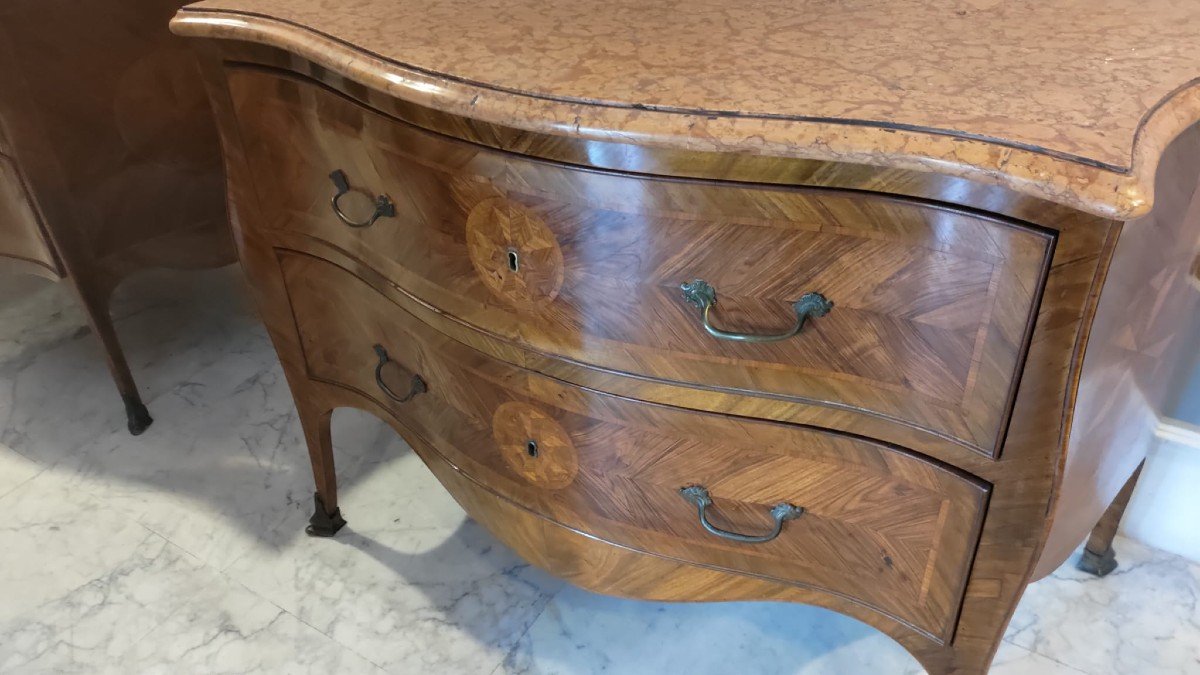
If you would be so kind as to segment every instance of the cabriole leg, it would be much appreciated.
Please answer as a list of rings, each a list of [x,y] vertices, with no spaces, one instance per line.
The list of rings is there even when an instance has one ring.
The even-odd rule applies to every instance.
[[[298,409],[309,452],[316,488],[314,496],[314,512],[305,531],[308,535],[316,537],[333,537],[346,523],[339,509],[330,429],[332,410],[320,410],[298,402]]]
[[[1105,576],[1115,570],[1118,564],[1112,547],[1112,543],[1141,471],[1144,461],[1134,472],[1123,487],[1091,533],[1081,557],[1077,563],[1077,568],[1085,572],[1101,577]]]
[[[125,406],[128,430],[133,435],[140,435],[154,422],[141,398],[118,339],[109,310],[108,302],[109,290],[99,291],[82,288],[76,281],[76,291],[93,330],[99,339],[105,352],[107,364]]]

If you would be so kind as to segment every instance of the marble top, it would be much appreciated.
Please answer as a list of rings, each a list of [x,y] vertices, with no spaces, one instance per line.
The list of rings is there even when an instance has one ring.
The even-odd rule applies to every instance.
[[[1164,145],[1200,117],[1200,3],[1179,0],[713,0],[208,0],[183,9],[172,26],[180,34],[243,39],[289,49],[367,84],[433,107],[522,128],[656,145],[838,160],[966,175],[1116,218],[1149,210],[1155,168]]]

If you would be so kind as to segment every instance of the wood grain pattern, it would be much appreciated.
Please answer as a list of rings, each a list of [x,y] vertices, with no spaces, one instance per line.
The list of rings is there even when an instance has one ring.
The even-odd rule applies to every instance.
[[[231,78],[235,95],[250,103],[237,112],[259,189],[274,206],[275,227],[294,229],[332,242],[382,270],[425,302],[488,331],[573,360],[650,377],[770,394],[862,410],[944,435],[991,456],[998,448],[1053,238],[1028,227],[947,209],[860,195],[647,180],[585,172],[483,150],[398,125],[312,86],[246,71]],[[734,344],[717,340],[700,330],[696,309],[682,300],[679,285],[699,277],[718,289],[718,320],[731,330],[773,332],[793,321],[790,303],[809,291],[820,291],[837,306],[792,340],[771,344]],[[362,229],[348,229],[330,217],[328,173],[343,168],[364,191],[390,195],[398,215]],[[522,271],[507,271],[505,255],[518,253]]]
[[[53,255],[37,250],[35,231],[29,224],[17,231],[0,224],[0,251],[24,261],[57,259],[53,274],[69,277],[105,350],[109,366],[129,413],[131,431],[150,423],[107,313],[111,291],[128,275],[150,267],[197,268],[227,265],[235,260],[223,198],[223,178],[217,134],[200,79],[196,56],[166,29],[169,18],[182,4],[181,0],[142,0],[114,3],[103,0],[11,0],[0,5],[0,122],[3,152],[10,155],[24,181],[31,212],[36,213]],[[0,186],[3,209],[22,209],[7,187]]]
[[[311,379],[340,384],[375,399],[464,472],[505,497],[564,524],[627,547],[827,590],[855,598],[945,640],[952,628],[987,492],[981,485],[901,451],[825,432],[654,407],[559,384],[552,379],[500,364],[421,324],[350,272],[315,257],[283,251],[279,257]],[[758,545],[723,541],[700,529],[694,507],[678,495],[680,487],[702,484],[712,492],[721,527],[749,533],[771,528],[766,514],[775,503],[794,502],[807,510],[774,541]],[[551,454],[569,449],[574,475],[562,472],[550,481],[524,470],[513,472],[508,444],[514,404],[521,407],[528,435],[512,439],[521,447],[528,438]],[[429,382],[429,392],[402,404],[390,403],[375,387],[373,343],[384,343],[391,357]]]
[[[308,385],[309,400],[331,408],[349,406],[370,410],[392,425],[407,441],[470,516],[526,560],[574,584],[598,593],[623,597],[672,602],[706,602],[759,600],[801,602],[826,606],[887,632],[935,671],[943,663],[929,647],[929,637],[902,627],[893,619],[852,600],[805,587],[780,583],[742,573],[734,574],[614,545],[551,521],[492,493],[465,475],[375,402],[342,387],[315,382]]]
[[[1095,342],[1088,339],[1110,266],[1138,237],[1119,239],[1122,223],[1095,217],[993,186],[901,169],[682,149],[659,150],[624,142],[569,139],[451,115],[389,96],[385,87],[373,90],[305,59],[241,42],[218,45],[231,64],[225,69],[210,66],[207,76],[225,143],[237,237],[246,271],[298,404],[319,493],[329,509],[337,506],[334,459],[328,435],[329,411],[346,404],[370,410],[394,423],[469,513],[525,557],[587,587],[610,593],[675,600],[782,599],[816,603],[855,616],[888,633],[913,653],[931,673],[985,673],[1013,611],[1048,543],[1052,514],[1070,488],[1089,495],[1088,481],[1063,466],[1089,458],[1119,474],[1121,461],[1110,462],[1122,439],[1095,434],[1083,445],[1073,437],[1087,424],[1072,405],[1104,382],[1088,374],[1098,366],[1083,363]],[[913,208],[958,215],[943,203],[952,202],[1034,223],[1051,231],[1054,244],[1024,363],[1002,451],[994,458],[920,428],[824,404],[672,380],[637,377],[532,349],[521,333],[506,337],[427,302],[420,275],[404,276],[353,243],[316,230],[288,226],[274,184],[262,190],[263,166],[285,175],[289,166],[264,164],[253,136],[245,135],[239,114],[271,108],[282,113],[275,122],[301,127],[329,110],[310,110],[322,97],[298,95],[310,86],[252,88],[235,84],[251,68],[265,75],[311,79],[392,116],[480,146],[577,164],[590,175],[632,186],[630,200],[659,189],[650,174],[704,179],[718,192],[763,194],[762,183],[867,190],[916,198]],[[853,432],[869,445],[888,443],[909,448],[991,485],[956,627],[945,642],[907,622],[829,593],[598,543],[587,534],[557,525],[513,501],[497,496],[441,458],[459,452],[468,468],[472,447],[445,443],[445,428],[425,437],[400,422],[403,412],[348,388],[311,378],[277,255],[278,248],[301,252],[347,269],[417,320],[414,330],[429,331],[430,340],[496,360],[450,359],[456,369],[489,362],[505,373],[512,366],[551,377],[556,391],[587,387],[587,397],[567,397],[568,403],[618,396],[636,409],[655,409],[649,403],[734,416],[756,426],[771,420]],[[1163,186],[1199,181],[1194,164],[1164,163]],[[1055,541],[1082,541],[1093,524],[1054,519]],[[367,136],[377,143],[376,129],[349,124],[327,138]],[[424,202],[439,213],[463,213],[450,192],[441,192],[445,200]],[[493,306],[512,313],[522,312],[473,281]],[[372,196],[393,188],[359,177],[358,189]],[[339,124],[372,116],[343,116],[344,101],[337,101],[329,119]],[[382,176],[392,170],[391,159],[355,167]],[[558,190],[560,183],[521,185],[520,194]],[[570,286],[570,248],[564,245],[564,295]],[[263,104],[256,97],[293,96],[284,105]],[[580,409],[583,417],[606,419],[603,407]],[[1182,138],[1167,155],[1193,156]],[[513,470],[501,459],[485,468],[498,474]],[[1176,207],[1158,217],[1173,223],[1184,216]],[[353,357],[372,369],[371,355],[355,348]],[[419,144],[407,151],[428,162],[425,151],[431,146]],[[519,175],[542,179],[560,174],[532,170]],[[580,474],[586,473],[588,457],[579,443]],[[313,167],[303,167],[296,176],[314,181]],[[482,445],[494,445],[494,434],[480,432]],[[964,215],[990,223],[997,219],[966,211]],[[461,278],[478,280],[474,265]],[[927,247],[937,241],[936,230],[923,241]],[[523,387],[530,379],[502,385]],[[320,148],[334,156],[346,150]],[[455,260],[470,260],[463,248]],[[542,218],[553,229],[555,218]]]

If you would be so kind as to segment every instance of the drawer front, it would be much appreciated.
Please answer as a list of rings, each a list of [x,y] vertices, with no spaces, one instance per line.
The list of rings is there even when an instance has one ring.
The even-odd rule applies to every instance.
[[[280,251],[279,258],[300,335],[309,378],[353,389],[391,411],[399,421],[466,474],[501,495],[555,521],[618,544],[690,562],[802,584],[846,596],[944,639],[952,628],[979,528],[987,491],[980,483],[906,452],[833,432],[669,408],[581,389],[496,360],[455,341],[409,315],[362,278],[330,262],[306,254]],[[685,498],[680,488],[702,485],[711,500],[704,513],[713,528],[750,536],[770,536],[779,522],[778,536],[759,544],[737,541],[704,530],[698,504]],[[804,511],[773,511],[782,503]]]
[[[1053,239],[1033,229],[931,205],[867,194],[655,179],[585,170],[522,158],[420,131],[315,86],[236,70],[231,74],[246,150],[271,224],[327,240],[373,265],[414,297],[478,328],[575,361],[664,380],[770,395],[864,412],[950,438],[987,455],[997,454]],[[805,315],[803,328],[790,337],[766,342],[731,339],[705,329],[697,287],[686,295],[680,285],[703,280],[716,300],[706,321],[713,329],[752,336],[789,335]],[[352,227],[334,213],[332,171],[340,170],[349,190],[336,204]],[[835,305],[824,317],[816,305],[795,305],[809,293],[819,293]]]
[[[57,274],[59,270],[49,245],[44,236],[26,191],[14,163],[0,155],[0,256],[17,258],[43,267]]]

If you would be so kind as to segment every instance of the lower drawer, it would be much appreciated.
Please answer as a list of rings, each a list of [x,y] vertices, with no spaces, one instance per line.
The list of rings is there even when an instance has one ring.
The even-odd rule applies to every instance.
[[[697,564],[799,584],[847,597],[945,640],[953,627],[987,497],[986,486],[953,470],[892,447],[824,430],[689,411],[631,400],[583,389],[492,359],[418,321],[357,275],[328,261],[302,253],[277,252],[300,336],[309,378],[352,389],[392,411],[398,421],[462,471],[500,495],[564,525],[620,545]]]

